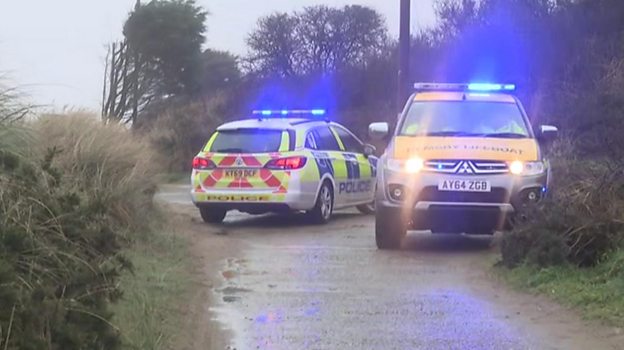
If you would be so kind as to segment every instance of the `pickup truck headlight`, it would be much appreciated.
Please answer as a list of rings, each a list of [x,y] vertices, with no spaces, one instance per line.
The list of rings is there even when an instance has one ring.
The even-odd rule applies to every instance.
[[[406,160],[404,159],[396,159],[388,158],[386,162],[386,167],[390,170],[398,172],[406,172],[411,174],[415,174],[420,172],[424,167],[424,162],[421,158],[415,157],[414,158],[410,158]]]
[[[518,161],[514,161],[509,164],[509,169],[511,173],[515,175],[526,176],[531,176],[543,174],[545,172],[546,168],[542,161],[526,162]]]

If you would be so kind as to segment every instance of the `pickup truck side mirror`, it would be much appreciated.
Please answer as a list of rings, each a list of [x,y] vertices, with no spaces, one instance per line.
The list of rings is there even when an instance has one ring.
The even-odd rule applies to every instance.
[[[546,142],[551,142],[555,140],[557,138],[558,134],[558,128],[554,126],[548,125],[541,125],[538,131],[536,137],[537,135],[538,140]]]
[[[380,140],[387,136],[389,132],[389,127],[388,123],[383,122],[381,123],[373,123],[369,125],[369,135],[372,139],[376,140]]]

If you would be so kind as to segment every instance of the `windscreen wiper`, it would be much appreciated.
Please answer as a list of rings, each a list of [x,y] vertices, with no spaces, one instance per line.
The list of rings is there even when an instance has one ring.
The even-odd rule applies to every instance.
[[[523,138],[527,138],[528,136],[524,134],[515,133],[511,133],[507,132],[509,133],[494,133],[481,135],[484,137],[493,138],[513,138],[518,139]]]
[[[451,137],[455,136],[466,137],[471,137],[482,136],[479,134],[466,132],[454,131],[441,131],[439,132],[434,132],[426,133],[425,136],[440,137]]]

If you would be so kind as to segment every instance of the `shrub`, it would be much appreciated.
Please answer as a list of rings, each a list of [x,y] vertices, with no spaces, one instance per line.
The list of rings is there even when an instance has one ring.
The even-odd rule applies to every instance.
[[[576,158],[573,145],[564,140],[554,151],[553,173],[555,182],[548,197],[536,207],[527,209],[526,220],[518,223],[512,232],[505,234],[502,245],[502,253],[503,263],[510,268],[525,262],[542,266],[558,265],[567,262],[580,266],[592,266],[598,263],[606,254],[620,246],[624,238],[624,185],[623,168],[607,159],[594,159]]]
[[[0,317],[0,325],[6,335],[7,348],[34,349],[49,348],[51,343],[56,348],[72,349],[91,348],[114,348],[117,343],[115,333],[104,321],[110,317],[105,306],[120,294],[112,284],[119,271],[124,265],[122,257],[118,255],[119,241],[103,220],[105,213],[81,202],[79,196],[63,189],[64,184],[59,171],[50,167],[51,155],[41,167],[18,159],[13,160],[16,167],[3,167],[0,194],[2,200],[0,234],[0,309],[5,310]]]
[[[34,123],[31,135],[30,151],[20,152],[0,141],[0,311],[0,347],[4,349],[115,349],[120,347],[118,330],[109,322],[112,316],[108,306],[121,296],[117,281],[120,271],[131,266],[120,252],[129,235],[123,234],[140,223],[138,216],[150,210],[154,184],[146,174],[154,175],[152,156],[148,145],[132,136],[130,132],[116,126],[105,126],[83,115],[67,116],[48,116]],[[15,140],[28,140],[28,136],[20,136],[20,127],[10,133]]]
[[[139,126],[138,133],[145,134],[157,152],[164,160],[164,166],[169,172],[190,171],[192,159],[206,143],[212,132],[224,121],[223,114],[218,110],[222,103],[220,98],[216,98],[206,103],[198,102],[174,104],[156,115],[154,119]]]

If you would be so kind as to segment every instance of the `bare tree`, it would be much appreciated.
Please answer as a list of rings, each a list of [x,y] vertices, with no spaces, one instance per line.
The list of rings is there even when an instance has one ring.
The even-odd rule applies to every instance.
[[[251,62],[251,70],[262,75],[287,77],[308,74],[317,74],[332,73],[347,67],[355,67],[363,65],[368,58],[382,52],[387,42],[387,32],[384,19],[378,12],[367,7],[355,5],[341,8],[322,6],[306,7],[303,11],[292,14],[276,13],[260,19],[256,30],[250,34],[247,41],[250,48],[249,62]]]
[[[285,13],[277,13],[261,18],[258,22],[258,27],[247,39],[247,43],[252,51],[247,61],[249,65],[249,70],[268,75],[274,75],[284,77],[292,76],[297,74],[297,66],[296,57],[301,48],[301,44],[297,39],[295,33],[298,23],[298,18]]]
[[[128,72],[129,58],[127,52],[127,45],[123,42],[111,44],[107,55],[105,71],[102,107],[102,116],[108,121],[115,120],[120,121],[128,119],[127,114],[129,109],[128,96],[130,89],[131,80]]]
[[[102,116],[105,121],[110,122],[135,123],[139,114],[156,96],[155,92],[157,80],[144,66],[141,55],[130,49],[126,42],[115,42],[110,45],[106,59],[102,105]]]

